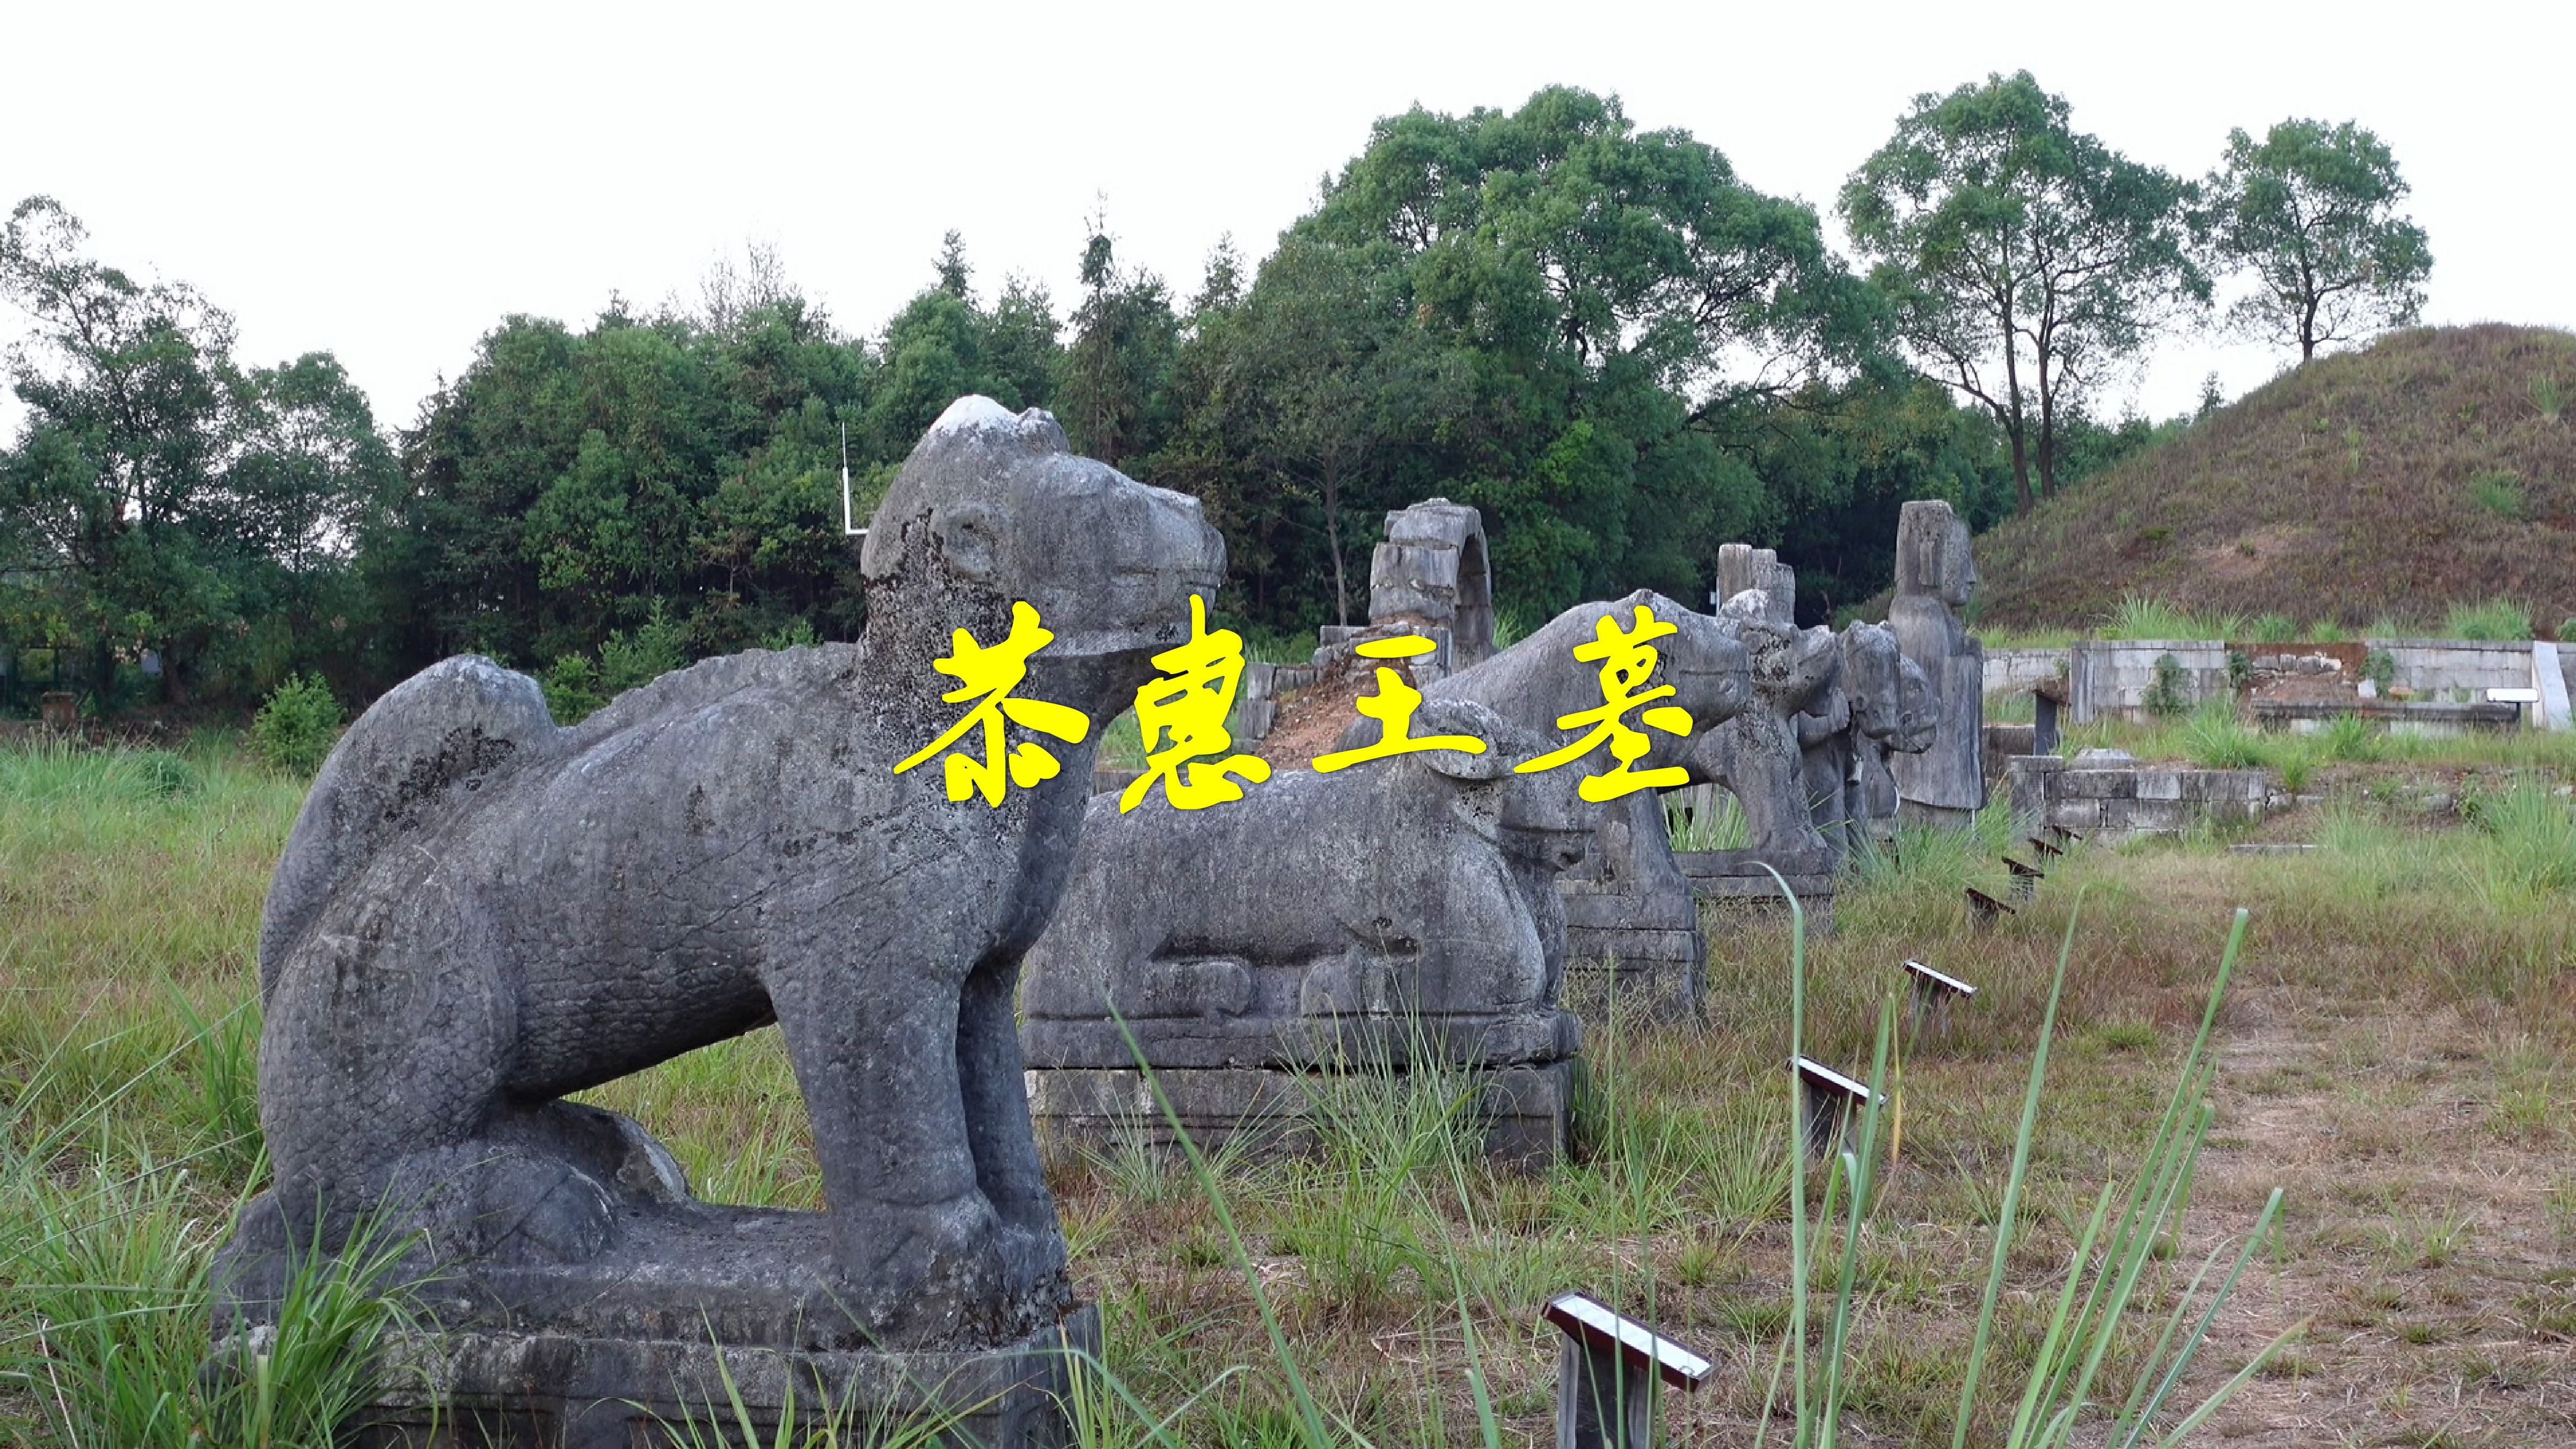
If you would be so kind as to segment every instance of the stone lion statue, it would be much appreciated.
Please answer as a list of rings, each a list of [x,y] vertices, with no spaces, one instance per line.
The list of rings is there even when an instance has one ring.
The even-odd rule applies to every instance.
[[[821,1264],[749,1262],[748,1279],[808,1277],[850,1340],[902,1346],[999,1342],[1048,1321],[1069,1302],[1061,1231],[1033,1149],[1012,1007],[1021,956],[1052,914],[1082,823],[1099,730],[1153,674],[1149,656],[1189,637],[1191,595],[1213,593],[1224,547],[1195,502],[1072,454],[1053,417],[970,396],[952,405],[914,450],[875,517],[861,556],[870,613],[859,642],[718,658],[660,678],[569,729],[552,722],[536,682],[477,657],[450,658],[390,691],[354,725],[321,770],[276,872],[262,928],[260,1107],[277,1186],[243,1214],[234,1267],[307,1241],[333,1247],[359,1214],[384,1210],[425,1231],[428,1256],[491,1294],[540,1296],[558,1265],[615,1260],[641,1234],[737,1252],[781,1217],[692,1205],[672,1159],[633,1122],[562,1098],[775,1020],[811,1115],[828,1219]],[[1046,740],[1060,772],[989,804],[948,799],[939,762],[895,771],[974,706],[941,700],[959,681],[934,669],[961,629],[988,647],[1004,638],[1023,600],[1053,633],[1012,697],[1070,706],[1093,723],[1078,745]]]

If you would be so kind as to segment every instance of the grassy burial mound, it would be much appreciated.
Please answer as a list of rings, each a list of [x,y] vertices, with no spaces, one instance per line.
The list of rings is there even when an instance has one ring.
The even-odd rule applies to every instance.
[[[2129,459],[1977,540],[1980,626],[2011,628],[2086,626],[2104,621],[2130,596],[2160,600],[2198,615],[2276,616],[2362,628],[2387,619],[2408,628],[2435,627],[2452,608],[2505,599],[2521,605],[2544,634],[2576,614],[2576,422],[2564,405],[2576,391],[2576,335],[2548,329],[2485,325],[2401,331],[2365,350],[2321,359],[2275,380],[2160,446]]]

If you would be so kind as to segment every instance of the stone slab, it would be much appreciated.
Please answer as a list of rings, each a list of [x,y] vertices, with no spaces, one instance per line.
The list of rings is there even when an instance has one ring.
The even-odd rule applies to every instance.
[[[818,1352],[546,1333],[397,1332],[384,1345],[385,1390],[350,1428],[353,1449],[485,1449],[496,1444],[534,1449],[676,1449],[739,1433],[733,1396],[764,1444],[776,1435],[791,1406],[800,1430],[839,1422],[845,1443],[876,1442],[872,1435],[917,1428],[938,1431],[937,1443],[957,1449],[1056,1449],[1073,1441],[1062,1405],[1071,1384],[1068,1351],[1097,1358],[1103,1350],[1097,1305],[1083,1305],[1060,1324],[1003,1349],[952,1353]]]
[[[1448,1059],[1493,1066],[1549,1062],[1571,1056],[1580,1050],[1581,1024],[1571,1013],[1551,1007],[1522,1013],[1475,1016],[1378,1014],[1278,1018],[1252,1015],[1137,1016],[1124,1023],[1105,1018],[1029,1017],[1020,1028],[1024,1059],[1033,1067],[1124,1070],[1136,1061],[1130,1034],[1157,1068],[1300,1070],[1349,1063],[1404,1065],[1420,1041]]]
[[[725,1402],[727,1374],[758,1424],[773,1426],[792,1401],[798,1422],[811,1422],[828,1401],[864,1422],[950,1424],[952,1444],[1050,1446],[1062,1443],[1063,1347],[1099,1352],[1098,1312],[1085,1306],[1007,1342],[888,1351],[875,1346],[842,1305],[830,1253],[829,1220],[820,1213],[680,1201],[624,1204],[609,1246],[585,1262],[453,1265],[413,1289],[414,1323],[389,1340],[385,1386],[355,1427],[357,1444],[411,1449],[478,1449],[486,1443],[589,1449],[672,1443],[660,1427]],[[274,1247],[242,1255],[217,1306],[217,1357],[273,1321],[287,1254]]]
[[[1259,1069],[1157,1069],[1153,1077],[1181,1124],[1204,1152],[1235,1145],[1259,1155],[1300,1152],[1312,1147],[1316,1095],[1328,1089],[1323,1075]],[[1031,1069],[1027,1074],[1031,1116],[1042,1142],[1057,1151],[1128,1139],[1164,1149],[1175,1145],[1170,1123],[1143,1073],[1133,1069]],[[1479,1072],[1485,1153],[1506,1165],[1542,1170],[1571,1151],[1578,1062],[1568,1061]]]
[[[1693,925],[1685,929],[1568,930],[1568,962],[1561,997],[1568,1008],[1589,1020],[1606,1021],[1614,1014],[1640,1011],[1658,1020],[1695,1021],[1701,1012],[1705,953],[1695,905]]]

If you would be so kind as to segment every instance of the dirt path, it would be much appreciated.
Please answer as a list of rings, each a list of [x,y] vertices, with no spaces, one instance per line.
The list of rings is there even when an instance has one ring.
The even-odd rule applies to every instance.
[[[2393,1009],[2356,1016],[2295,987],[2242,989],[2221,1052],[2220,1115],[2201,1169],[2188,1251],[2191,1261],[2254,1220],[2272,1186],[2285,1189],[2278,1249],[2251,1269],[2207,1362],[2241,1364],[2274,1335],[2304,1322],[2305,1328],[2217,1424],[2216,1442],[2293,1446],[2576,1445],[2576,1156],[2560,1114],[2565,1064],[2502,1018],[2472,1020],[2453,1010],[2420,1017]]]

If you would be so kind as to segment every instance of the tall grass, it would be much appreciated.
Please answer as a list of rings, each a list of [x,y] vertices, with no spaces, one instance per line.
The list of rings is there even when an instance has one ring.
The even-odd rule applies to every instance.
[[[2245,637],[2244,619],[2234,615],[2209,616],[2196,614],[2163,600],[2134,594],[2126,596],[2095,632],[2095,637],[2119,640],[2221,640]]]
[[[2501,641],[2507,642],[2529,640],[2534,636],[2533,622],[2529,609],[2516,601],[2499,599],[2480,604],[2454,606],[2446,617],[2446,631],[2450,637],[2466,640]]]
[[[273,1322],[219,1347],[210,1365],[211,1261],[239,1200],[217,1197],[224,1210],[210,1211],[193,1159],[161,1160],[120,1132],[115,1108],[142,1094],[140,1077],[48,1125],[34,1108],[49,1097],[41,1067],[9,1100],[0,1137],[0,1387],[32,1407],[42,1429],[69,1445],[151,1449],[211,1449],[211,1445],[325,1449],[339,1442],[342,1424],[378,1390],[376,1345],[408,1315],[406,1295],[384,1288],[402,1245],[363,1234],[338,1256],[309,1255],[291,1275]]]
[[[2285,1333],[2159,1436],[2152,1433],[2277,1217],[2282,1195],[2276,1188],[2225,1276],[2201,1293],[2226,1249],[2214,1249],[2182,1292],[2106,1426],[2097,1431],[2084,1418],[2109,1406],[2094,1390],[2167,1242],[2178,1238],[2195,1168],[2214,1114],[2207,1097],[2216,1068],[2210,1038],[2243,941],[2248,912],[2239,909],[2200,1024],[2152,1141],[2129,1182],[2105,1182],[2067,1264],[2062,1286],[2001,1443],[2008,1449],[2061,1449],[2079,1437],[2126,1449],[2141,1442],[2174,1445],[2200,1427],[2299,1330]],[[1796,1449],[1833,1449],[1844,1427],[1847,1365],[1851,1359],[1861,1247],[1876,1196],[1880,1127],[1898,1011],[1893,993],[1880,1006],[1873,1061],[1855,1142],[1846,1142],[1830,1164],[1820,1211],[1809,1227],[1802,1175],[1793,1187],[1791,1251],[1792,1314],[1766,1402],[1762,1441],[1768,1441],[1780,1361],[1791,1370],[1794,1418],[1785,1438]],[[2081,914],[2080,898],[2069,919],[2039,1033],[1996,1225],[1989,1270],[1959,1393],[1952,1445],[1965,1449],[1976,1421],[2008,1266],[2017,1233],[2056,1020]],[[1832,1276],[1833,1304],[1814,1367],[1809,1361],[1811,1310],[1807,1286],[1835,1229],[1839,1195],[1841,1254]],[[1793,900],[1792,1039],[1803,1051],[1805,982],[1803,914]],[[1804,1128],[1793,1124],[1788,1150],[1801,1151]]]

